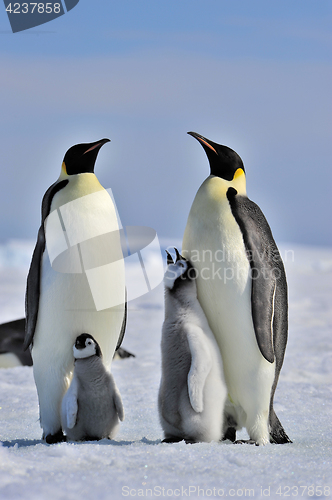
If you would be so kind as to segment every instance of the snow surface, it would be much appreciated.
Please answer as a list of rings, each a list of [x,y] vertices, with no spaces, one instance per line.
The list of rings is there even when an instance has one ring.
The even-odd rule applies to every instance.
[[[0,499],[62,499],[67,500],[132,498],[136,496],[151,497],[224,497],[315,498],[332,496],[332,430],[331,421],[332,399],[332,338],[331,334],[332,270],[332,250],[284,245],[280,249],[286,265],[289,286],[290,308],[289,340],[284,364],[275,398],[275,409],[293,444],[259,447],[247,445],[235,445],[230,442],[188,445],[183,442],[175,444],[161,444],[162,432],[158,419],[157,396],[160,378],[160,341],[163,316],[163,285],[159,286],[152,292],[130,303],[128,325],[123,346],[136,354],[136,358],[113,362],[112,371],[123,398],[125,419],[115,440],[84,443],[66,443],[47,445],[41,442],[41,431],[38,421],[38,403],[31,367],[19,367],[0,370],[0,413],[1,417],[0,440]],[[32,242],[12,241],[0,247],[0,323],[23,317],[25,281],[33,247]],[[246,438],[244,430],[239,437]]]

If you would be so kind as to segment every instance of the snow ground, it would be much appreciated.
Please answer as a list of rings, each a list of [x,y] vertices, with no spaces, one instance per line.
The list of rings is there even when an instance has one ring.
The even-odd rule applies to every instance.
[[[136,354],[136,358],[114,362],[112,371],[122,396],[126,415],[115,440],[85,443],[63,443],[49,446],[41,442],[41,431],[38,421],[38,405],[31,367],[20,367],[0,370],[0,499],[52,500],[113,499],[138,496],[149,497],[256,497],[282,498],[286,496],[304,498],[329,497],[332,493],[332,428],[331,421],[332,399],[332,338],[331,333],[332,313],[332,250],[284,245],[280,248],[287,270],[290,300],[290,324],[288,348],[275,399],[275,409],[293,444],[258,447],[246,445],[234,445],[229,442],[219,443],[187,445],[182,442],[170,445],[161,443],[162,431],[158,421],[157,398],[160,376],[160,340],[163,317],[163,286],[158,286],[153,292],[129,303],[128,326],[123,346]],[[23,317],[25,280],[32,249],[31,242],[10,242],[0,247],[0,323]]]

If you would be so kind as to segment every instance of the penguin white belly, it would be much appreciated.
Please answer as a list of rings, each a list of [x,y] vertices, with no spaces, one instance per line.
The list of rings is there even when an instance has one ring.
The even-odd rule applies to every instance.
[[[118,305],[107,309],[97,310],[85,272],[73,273],[58,272],[52,268],[47,249],[45,247],[41,267],[41,283],[38,316],[34,338],[32,352],[34,375],[39,398],[41,424],[45,435],[57,432],[61,426],[60,413],[61,401],[71,379],[74,359],[72,351],[72,347],[77,336],[82,333],[89,333],[97,340],[103,353],[104,364],[109,369],[116,346],[124,317],[125,287],[124,264],[122,259],[112,265],[116,265],[116,278],[112,284],[112,294],[118,297]],[[91,192],[91,174],[81,174],[80,179],[72,181],[54,197],[50,212],[71,200]],[[113,204],[110,199],[111,206],[104,205],[94,207],[99,221],[103,218],[115,216]],[[101,186],[96,178],[95,192]],[[84,182],[89,175],[89,184]],[[118,244],[120,249],[120,237],[118,237]],[[112,223],[117,225],[116,219]]]
[[[22,364],[17,356],[13,353],[7,352],[9,353],[6,353],[0,354],[0,369],[3,368],[11,368],[15,367],[22,366]]]
[[[251,309],[251,288],[250,267],[240,229],[233,216],[227,199],[215,201],[212,197],[204,208],[197,196],[190,212],[183,240],[183,254],[189,258],[198,272],[197,283],[198,298],[217,341],[222,355],[225,378],[228,390],[228,405],[239,426],[245,426],[251,438],[262,444],[269,442],[268,420],[271,389],[274,381],[275,365],[268,362],[259,351],[253,325]],[[203,183],[201,189],[210,188]],[[206,215],[202,221],[202,214]]]

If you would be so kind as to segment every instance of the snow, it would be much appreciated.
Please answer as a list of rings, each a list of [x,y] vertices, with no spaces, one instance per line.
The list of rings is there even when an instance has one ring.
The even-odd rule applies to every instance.
[[[332,496],[332,427],[331,423],[332,401],[332,338],[331,334],[332,272],[332,249],[284,245],[280,249],[285,262],[289,284],[290,316],[289,340],[285,360],[275,398],[275,409],[293,444],[260,446],[234,445],[229,442],[187,445],[183,442],[175,444],[161,444],[162,434],[157,411],[157,395],[160,378],[160,340],[163,317],[163,288],[161,284],[150,293],[129,303],[129,319],[123,346],[137,357],[113,362],[112,371],[122,396],[125,410],[125,419],[115,440],[84,443],[66,443],[47,445],[41,442],[41,431],[38,420],[38,403],[31,367],[19,367],[0,370],[0,413],[1,417],[0,440],[0,499],[54,500],[109,499],[143,497],[225,497],[314,498]],[[25,280],[33,246],[31,242],[12,241],[0,247],[0,323],[23,317]],[[246,438],[246,433],[242,432],[240,437]]]

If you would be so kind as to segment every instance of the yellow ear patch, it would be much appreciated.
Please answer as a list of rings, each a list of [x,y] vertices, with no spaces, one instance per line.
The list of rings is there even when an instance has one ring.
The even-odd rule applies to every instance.
[[[244,172],[242,168],[239,168],[235,171],[233,179],[234,180],[238,178],[243,175],[244,175]]]
[[[233,179],[231,182],[231,186],[235,188],[238,192],[238,194],[242,195],[246,195],[246,179],[244,171],[242,168],[239,168],[235,171]]]
[[[66,167],[65,162],[62,162],[60,174],[59,179],[67,178],[68,176]]]

